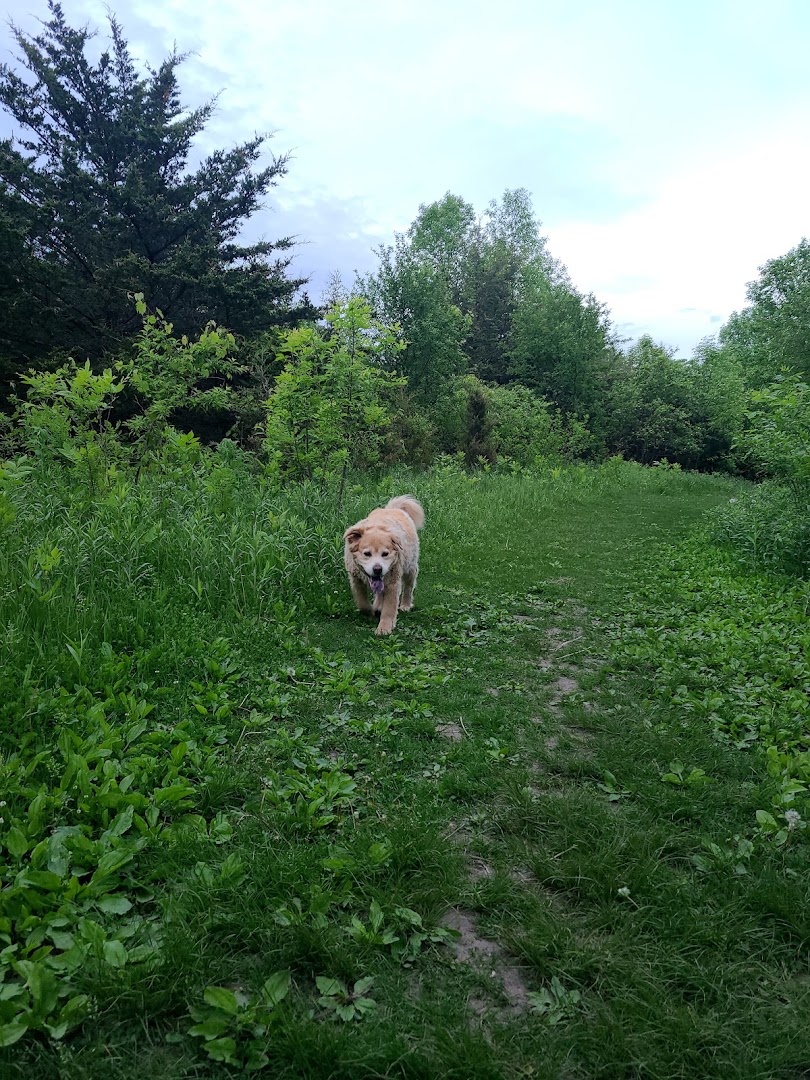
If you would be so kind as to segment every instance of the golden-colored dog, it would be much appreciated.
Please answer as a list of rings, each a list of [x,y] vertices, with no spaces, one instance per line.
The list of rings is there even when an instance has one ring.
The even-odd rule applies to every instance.
[[[359,611],[379,613],[378,635],[389,635],[396,626],[398,610],[409,611],[413,605],[413,593],[418,572],[419,542],[417,532],[424,524],[424,510],[412,496],[399,496],[391,499],[385,507],[376,509],[363,520],[348,528],[344,535],[344,559],[351,589]],[[373,598],[373,607],[369,597],[369,589]]]

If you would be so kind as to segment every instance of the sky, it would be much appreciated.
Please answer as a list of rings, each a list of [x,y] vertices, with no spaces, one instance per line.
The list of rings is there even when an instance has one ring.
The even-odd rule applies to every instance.
[[[311,277],[310,294],[317,300],[334,270],[348,283],[377,266],[373,249],[407,228],[423,205],[452,191],[481,211],[507,189],[528,188],[551,254],[566,265],[576,287],[608,305],[617,333],[630,341],[646,333],[685,356],[745,303],[745,288],[766,261],[784,254],[810,233],[810,64],[810,2],[806,0],[506,0],[411,0],[394,4],[385,0],[127,0],[62,0],[68,21],[98,27],[103,45],[108,7],[117,15],[135,58],[156,66],[174,47],[189,55],[180,71],[181,94],[190,107],[219,94],[218,110],[200,142],[200,154],[271,131],[270,153],[291,153],[288,173],[249,228],[251,237],[297,236],[295,274]],[[25,31],[47,16],[45,0],[10,0],[9,16]],[[11,62],[17,50],[8,26],[0,23],[0,61]]]

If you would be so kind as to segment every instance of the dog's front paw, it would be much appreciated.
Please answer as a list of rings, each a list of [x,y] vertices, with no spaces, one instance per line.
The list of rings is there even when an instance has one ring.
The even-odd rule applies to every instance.
[[[375,632],[377,636],[382,636],[389,635],[394,629],[394,624],[390,620],[382,619],[379,624]]]

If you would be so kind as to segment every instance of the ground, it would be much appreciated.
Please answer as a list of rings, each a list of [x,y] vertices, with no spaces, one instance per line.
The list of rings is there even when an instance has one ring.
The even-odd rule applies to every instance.
[[[347,585],[336,577],[334,603],[223,627],[244,707],[216,773],[206,779],[197,810],[208,822],[219,813],[230,823],[221,843],[190,834],[142,853],[142,879],[160,901],[161,949],[158,963],[102,969],[92,983],[100,1005],[95,1021],[58,1045],[26,1039],[7,1051],[8,1076],[125,1079],[238,1075],[252,1060],[277,1077],[477,1077],[794,1078],[810,1075],[805,893],[788,856],[774,851],[736,869],[699,863],[710,843],[725,851],[749,830],[758,805],[761,764],[656,696],[645,674],[617,661],[616,644],[641,580],[649,581],[705,511],[730,497],[725,480],[663,478],[657,483],[555,487],[488,478],[477,484],[414,491],[428,510],[415,611],[403,614],[391,641],[375,640],[370,622],[352,610]],[[268,976],[290,973],[289,990],[258,1036],[244,1017]],[[704,772],[708,783],[664,781],[674,761]],[[216,1040],[188,1032],[207,1017],[229,1042],[217,1061]]]

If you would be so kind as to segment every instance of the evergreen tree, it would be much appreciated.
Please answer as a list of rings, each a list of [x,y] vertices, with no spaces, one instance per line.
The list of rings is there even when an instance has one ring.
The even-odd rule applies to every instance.
[[[195,334],[211,319],[245,336],[313,314],[306,296],[296,307],[295,294],[304,281],[288,277],[290,239],[240,244],[240,228],[255,214],[268,191],[286,173],[286,155],[258,168],[267,137],[259,135],[233,149],[214,151],[196,170],[188,167],[193,141],[211,119],[215,100],[189,112],[181,103],[177,72],[185,56],[174,52],[148,74],[139,73],[118,21],[110,15],[111,46],[94,64],[87,54],[93,31],[69,26],[58,3],[49,0],[50,18],[36,37],[12,28],[20,51],[21,70],[0,64],[0,104],[13,117],[17,134],[0,142],[0,353],[11,372],[58,349],[96,358],[135,334],[141,325],[129,294],[142,292],[150,308],[159,308],[180,333]]]

